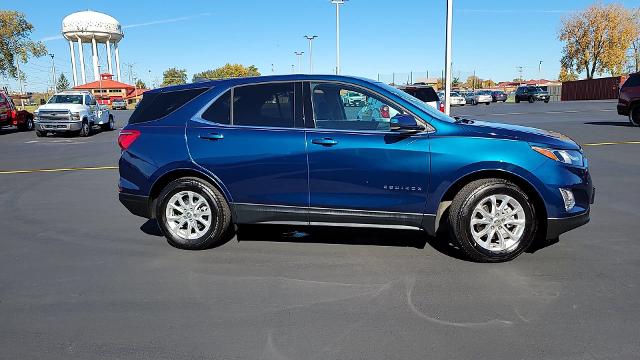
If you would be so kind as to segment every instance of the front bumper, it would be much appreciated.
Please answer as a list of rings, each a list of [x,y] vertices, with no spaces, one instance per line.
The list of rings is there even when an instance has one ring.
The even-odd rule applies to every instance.
[[[120,192],[119,195],[119,201],[134,215],[140,216],[148,219],[152,218],[152,213],[151,211],[149,197],[145,196],[128,194]]]
[[[586,224],[590,221],[590,209],[580,214],[565,218],[549,218],[547,221],[547,228],[546,239],[555,239],[560,235],[571,230]]]
[[[628,116],[629,114],[629,108],[628,104],[622,103],[618,103],[617,106],[617,112],[619,115]]]
[[[535,98],[537,101],[548,101],[550,100],[550,96],[548,95],[536,95]]]
[[[39,121],[35,123],[36,130],[43,131],[77,131],[81,130],[82,126],[82,121]]]

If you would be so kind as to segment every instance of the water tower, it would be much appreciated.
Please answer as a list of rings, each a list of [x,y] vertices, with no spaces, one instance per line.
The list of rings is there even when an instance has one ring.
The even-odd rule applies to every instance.
[[[120,23],[111,16],[101,13],[87,10],[71,14],[65,17],[62,22],[62,35],[68,40],[70,49],[74,86],[87,83],[86,78],[84,63],[83,42],[92,42],[92,59],[94,76],[94,80],[97,81],[101,78],[99,72],[98,44],[105,44],[107,57],[108,71],[110,74],[114,74],[112,66],[112,46],[114,50],[117,80],[121,82],[120,60],[118,43],[124,36]],[[78,80],[77,75],[74,45],[77,41],[78,53],[80,61],[81,79],[81,84]]]

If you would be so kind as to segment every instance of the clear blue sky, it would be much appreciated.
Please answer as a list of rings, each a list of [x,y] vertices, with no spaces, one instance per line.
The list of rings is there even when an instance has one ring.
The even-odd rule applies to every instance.
[[[320,37],[314,41],[314,71],[321,73],[332,73],[335,65],[335,7],[327,0],[291,0],[269,1],[260,0],[208,1],[86,1],[66,0],[62,1],[31,1],[11,2],[8,8],[24,12],[35,28],[31,38],[44,41],[49,51],[55,55],[57,69],[71,79],[69,47],[65,39],[50,39],[59,35],[63,17],[73,12],[88,9],[103,12],[115,17],[125,28],[125,37],[120,44],[121,63],[134,63],[134,73],[146,82],[160,80],[164,69],[174,66],[187,69],[190,78],[196,72],[220,66],[227,62],[256,65],[263,74],[271,74],[273,63],[275,73],[291,73],[291,64],[298,64],[293,51],[305,51],[302,70],[307,71],[307,43],[303,34],[314,34]],[[523,66],[525,78],[538,78],[538,61],[543,61],[541,77],[557,78],[562,44],[555,39],[562,16],[590,5],[593,0],[539,0],[532,2],[498,0],[492,1],[454,0],[453,49],[454,76],[459,75],[463,79],[475,70],[478,76],[495,80],[510,80],[518,76],[515,66]],[[350,0],[341,9],[342,73],[376,78],[378,73],[385,74],[429,71],[431,75],[439,75],[444,66],[444,44],[445,0]],[[50,85],[50,61],[49,57],[31,60],[24,68],[28,75],[27,90],[42,90]],[[16,81],[0,79],[0,84],[16,88]],[[639,5],[637,0],[620,2],[628,7]],[[87,71],[91,74],[90,59],[87,55]]]

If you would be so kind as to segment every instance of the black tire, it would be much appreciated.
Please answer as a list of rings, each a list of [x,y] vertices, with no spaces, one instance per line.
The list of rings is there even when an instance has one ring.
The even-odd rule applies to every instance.
[[[636,127],[640,127],[640,104],[636,104],[631,107],[631,108],[629,112],[629,119],[630,125]]]
[[[449,223],[453,238],[457,240],[465,253],[471,260],[479,262],[502,262],[512,260],[528,248],[535,238],[538,226],[535,209],[528,197],[521,189],[514,184],[504,179],[490,178],[471,182],[461,189],[455,197],[450,207],[449,216]],[[477,204],[488,196],[499,194],[509,195],[520,203],[525,213],[525,228],[519,242],[511,248],[499,252],[488,250],[480,246],[473,238],[471,231],[471,216]]]
[[[19,126],[19,130],[22,131],[31,131],[34,129],[34,125],[33,118],[29,117],[27,117],[25,123]]]
[[[549,103],[549,100],[544,100],[544,103]]]
[[[534,97],[530,96],[532,97],[529,97],[528,102],[530,103],[534,103],[536,101]]]
[[[491,104],[492,103],[488,102],[484,104],[487,105],[487,106]]]
[[[47,133],[43,131],[37,130],[35,132],[37,137],[46,137]]]
[[[231,212],[229,206],[224,197],[215,187],[204,181],[198,178],[192,177],[183,177],[175,180],[168,184],[161,192],[156,201],[156,206],[155,213],[159,226],[170,244],[177,248],[188,250],[201,250],[219,246],[228,241],[234,235],[231,231]],[[198,238],[188,240],[174,235],[169,229],[169,225],[166,218],[166,209],[172,196],[181,191],[186,191],[186,190],[194,192],[203,197],[210,205],[212,216],[211,225],[208,231]]]
[[[520,100],[517,96],[515,99],[515,103],[520,103]]]
[[[115,130],[115,122],[112,114],[109,115],[109,120],[106,124],[102,124],[100,128],[104,131],[111,131]]]
[[[89,123],[86,120],[82,122],[82,125],[81,130],[78,131],[78,135],[81,137],[87,137],[91,135],[91,127]]]

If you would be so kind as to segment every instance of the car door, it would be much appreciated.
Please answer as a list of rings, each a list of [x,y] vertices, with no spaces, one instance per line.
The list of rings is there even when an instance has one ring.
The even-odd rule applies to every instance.
[[[333,82],[305,82],[305,115],[307,150],[309,169],[309,221],[314,222],[421,226],[422,214],[427,198],[430,162],[428,133],[399,133],[390,130],[390,121],[394,116],[406,112],[400,106],[369,90],[352,84]],[[341,94],[350,91],[358,92],[366,99],[364,106],[345,107],[340,99]]]
[[[307,162],[305,150],[305,136],[303,124],[296,128],[296,121],[302,121],[302,104],[296,95],[301,92],[301,84],[293,82],[278,82],[237,86],[219,95],[212,104],[188,122],[187,131],[188,147],[193,160],[224,186],[230,197],[235,214],[235,223],[258,223],[288,221],[306,221],[308,203]]]

